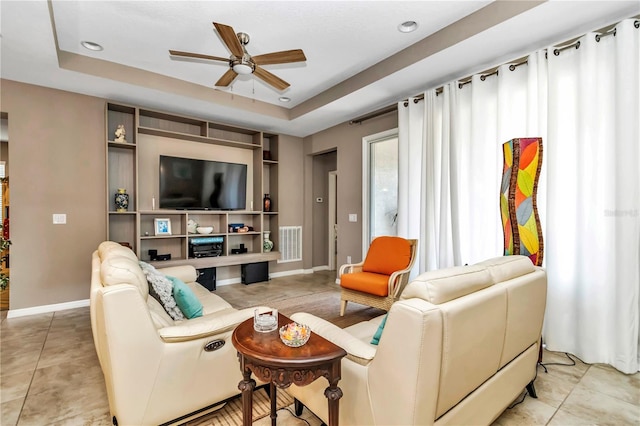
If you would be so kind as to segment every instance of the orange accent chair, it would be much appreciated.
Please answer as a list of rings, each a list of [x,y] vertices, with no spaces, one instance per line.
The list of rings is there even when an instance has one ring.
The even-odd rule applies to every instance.
[[[364,261],[356,264],[348,264],[342,265],[339,271],[341,290],[341,303],[340,316],[344,315],[348,301],[354,302],[382,309],[388,311],[393,303],[398,299],[408,282],[410,272],[414,264],[418,241],[414,239],[408,239],[392,236],[381,236],[373,240]]]

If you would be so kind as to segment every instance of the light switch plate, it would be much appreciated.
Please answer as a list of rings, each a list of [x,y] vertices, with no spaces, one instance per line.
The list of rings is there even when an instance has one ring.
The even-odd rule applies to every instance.
[[[66,214],[53,214],[53,224],[66,224]]]

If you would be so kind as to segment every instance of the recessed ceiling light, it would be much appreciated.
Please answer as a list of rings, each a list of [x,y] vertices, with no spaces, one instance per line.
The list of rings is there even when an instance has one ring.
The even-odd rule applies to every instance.
[[[94,42],[88,41],[81,41],[81,45],[87,49],[89,50],[96,51],[102,51],[103,49],[103,47],[101,45]]]
[[[291,100],[291,99],[287,97],[283,96],[279,98],[279,101],[284,103],[292,101]]]
[[[401,32],[406,33],[412,32],[416,30],[418,26],[417,22],[413,21],[405,21],[398,26],[398,30]]]

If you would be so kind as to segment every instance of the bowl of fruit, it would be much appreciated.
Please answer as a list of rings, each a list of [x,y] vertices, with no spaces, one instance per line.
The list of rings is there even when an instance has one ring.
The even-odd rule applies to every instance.
[[[292,322],[283,326],[279,330],[280,338],[284,344],[290,347],[299,347],[305,344],[309,339],[311,335],[311,331],[309,327],[305,325],[296,322]]]

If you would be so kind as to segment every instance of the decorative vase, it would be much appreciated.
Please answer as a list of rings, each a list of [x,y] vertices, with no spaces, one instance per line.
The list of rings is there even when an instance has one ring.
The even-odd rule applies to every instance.
[[[271,199],[269,194],[265,194],[264,196],[263,203],[263,211],[266,212],[271,212]]]
[[[269,239],[270,235],[270,233],[269,231],[265,231],[264,234],[263,247],[263,251],[265,252],[269,252],[273,249],[274,243]]]
[[[129,204],[129,194],[126,193],[126,189],[122,188],[118,188],[116,195],[115,193],[115,199],[114,199],[117,212],[127,212]]]

